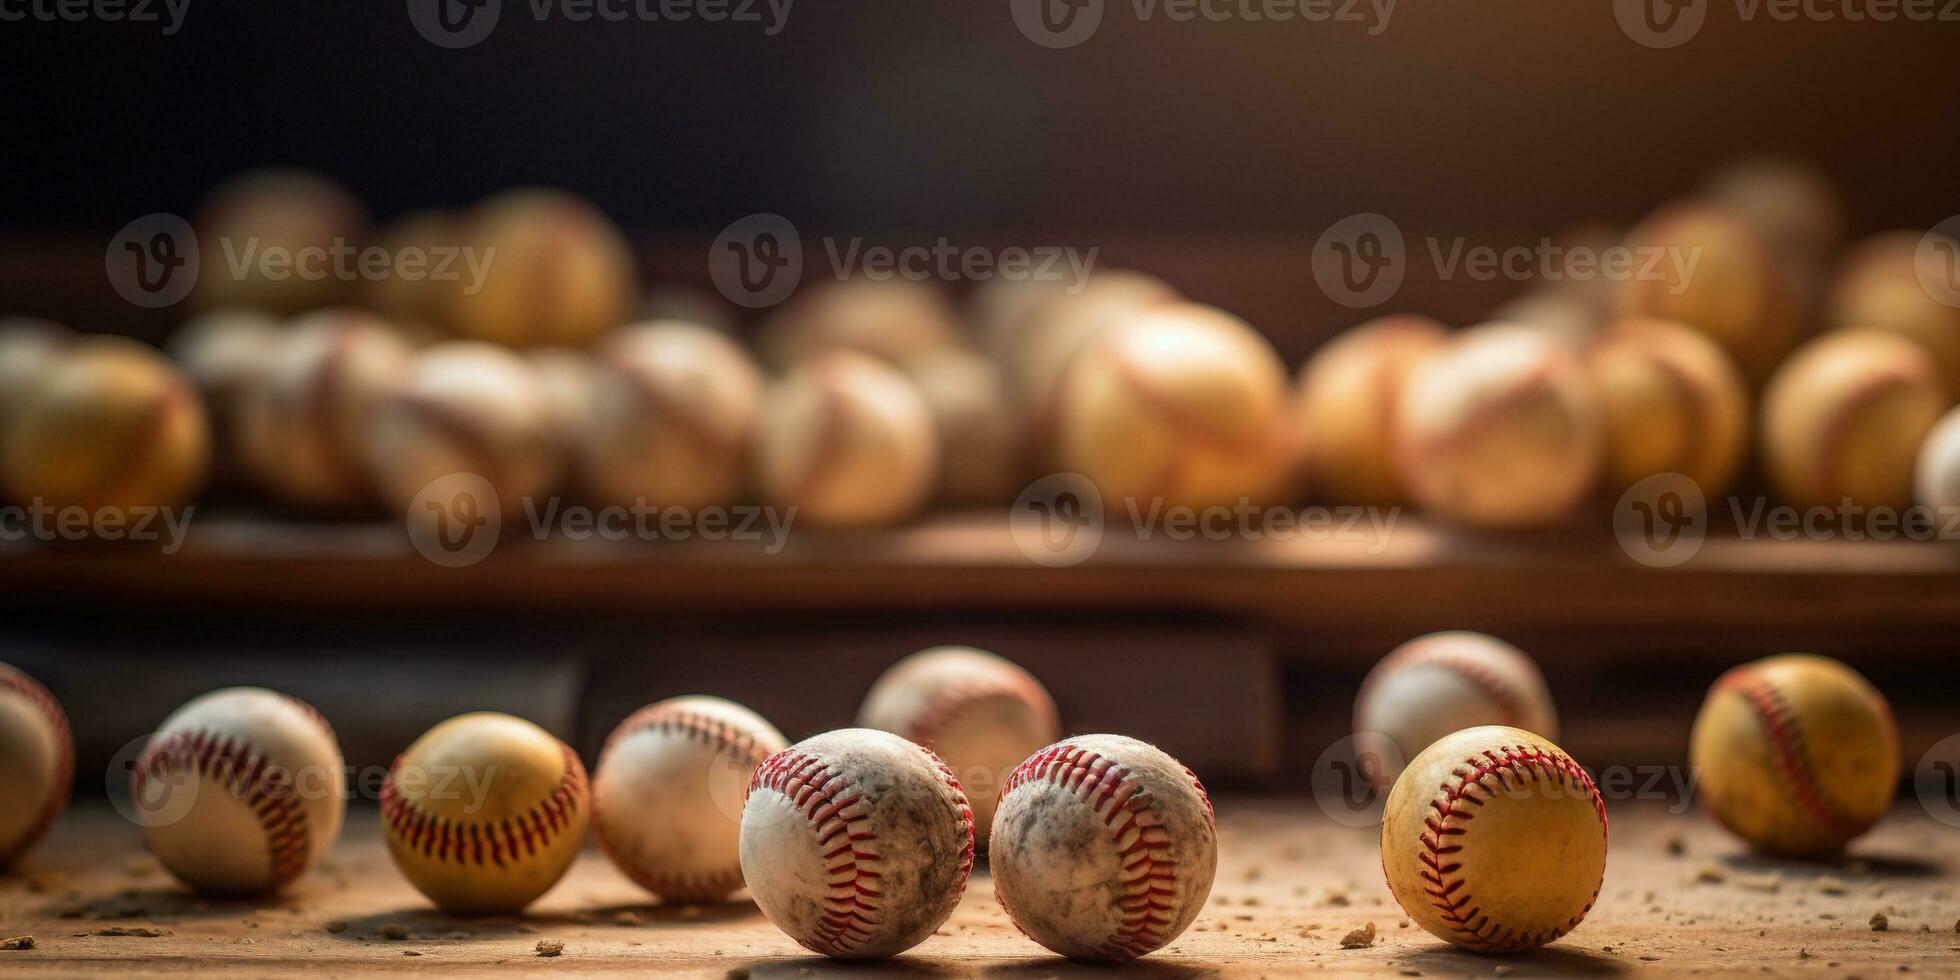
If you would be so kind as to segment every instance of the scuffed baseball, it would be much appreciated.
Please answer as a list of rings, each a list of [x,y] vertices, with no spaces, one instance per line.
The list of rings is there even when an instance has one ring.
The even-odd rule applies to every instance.
[[[1393,786],[1384,807],[1381,844],[1384,871],[1392,893],[1409,918],[1431,934],[1472,952],[1491,953],[1532,949],[1557,940],[1580,924],[1597,899],[1606,866],[1608,826],[1604,803],[1588,772],[1549,739],[1514,727],[1484,726],[1457,731],[1433,744],[1414,759]]]
[[[1845,328],[1871,328],[1895,333],[1919,343],[1934,359],[1951,396],[1960,396],[1960,288],[1951,285],[1945,262],[1937,251],[1921,251],[1926,236],[1918,232],[1900,231],[1878,235],[1855,246],[1841,265],[1825,315],[1827,326]]]
[[[1022,428],[1010,408],[1004,377],[996,364],[969,349],[946,347],[910,358],[902,367],[918,385],[933,420],[941,451],[935,499],[954,506],[976,506],[1009,503],[1028,483]]]
[[[480,204],[462,219],[455,232],[456,240],[486,264],[480,283],[465,277],[442,283],[444,323],[465,337],[511,346],[582,345],[628,320],[638,303],[637,262],[628,241],[600,210],[577,196],[556,190],[522,189],[503,193]]]
[[[1356,327],[1325,345],[1307,362],[1300,375],[1294,412],[1299,464],[1315,499],[1342,505],[1392,505],[1405,502],[1408,495],[1394,467],[1392,448],[1394,415],[1402,385],[1417,362],[1445,341],[1444,325],[1425,317],[1405,315],[1386,317]]]
[[[1670,473],[1686,475],[1711,499],[1722,495],[1732,482],[1747,449],[1750,405],[1747,386],[1729,355],[1703,334],[1666,321],[1635,320],[1617,322],[1600,335],[1586,351],[1586,366],[1597,391],[1606,426],[1605,479],[1608,492],[1615,496],[1647,477]]]
[[[214,189],[201,204],[195,220],[198,247],[204,257],[189,301],[197,309],[250,308],[278,315],[290,315],[347,301],[353,292],[353,267],[337,267],[336,248],[345,256],[362,245],[370,220],[365,208],[348,190],[324,175],[300,170],[265,170],[236,175]]]
[[[1378,786],[1389,787],[1401,772],[1398,762],[1409,760],[1446,735],[1464,728],[1497,725],[1527,730],[1550,740],[1559,737],[1557,715],[1549,689],[1538,665],[1517,647],[1486,634],[1451,630],[1422,636],[1398,646],[1368,674],[1357,697],[1354,723],[1358,748],[1372,753],[1382,763],[1365,771]],[[1389,746],[1369,745],[1376,738],[1387,738]]]
[[[593,827],[606,856],[631,880],[668,903],[703,903],[719,901],[743,886],[740,852],[741,810],[757,766],[788,744],[780,732],[755,712],[719,697],[687,696],[665,700],[640,709],[620,724],[608,738],[592,777]]]
[[[1397,470],[1412,496],[1424,509],[1447,519],[1476,526],[1513,527],[1554,524],[1570,516],[1595,489],[1603,458],[1606,434],[1595,391],[1581,364],[1568,348],[1537,330],[1511,325],[1487,325],[1460,334],[1417,364],[1404,384],[1397,403],[1395,442]]]
[[[874,683],[858,714],[859,726],[893,732],[934,751],[954,773],[965,791],[975,817],[977,846],[986,847],[1001,786],[1011,771],[1037,750],[1061,738],[1059,716],[1052,698],[1036,678],[1019,666],[992,653],[968,647],[939,647],[912,654],[885,671]]]
[[[41,840],[68,803],[74,775],[73,741],[67,717],[54,697],[31,676],[0,662],[0,784],[8,788],[0,797],[0,872],[14,866]]]
[[[290,323],[266,359],[264,370],[246,388],[240,401],[234,441],[245,471],[261,488],[285,503],[316,509],[347,509],[368,503],[372,493],[361,448],[369,415],[382,395],[395,387],[406,373],[411,352],[407,343],[383,321],[356,310],[340,309],[309,314]]]
[[[1913,499],[1915,466],[1926,437],[1950,403],[1931,356],[1919,346],[1895,334],[1874,330],[1851,330],[1826,335],[1804,346],[1779,370],[1766,389],[1761,410],[1762,452],[1770,485],[1786,503],[1802,508],[1839,506],[1847,502],[1863,508],[1908,506]]]
[[[967,344],[952,307],[936,286],[900,278],[886,280],[852,279],[824,283],[801,293],[760,326],[756,344],[764,361],[779,370],[791,370],[831,351],[852,351],[870,355],[896,365],[933,350]]]
[[[381,819],[388,852],[407,880],[445,912],[469,915],[512,914],[531,904],[560,880],[583,846],[591,809],[586,772],[576,753],[536,724],[505,714],[481,711],[451,718],[423,734],[392,764],[381,791]]]
[[[1812,655],[1786,655],[1753,662],[1728,671],[1714,684],[1697,717],[1691,735],[1691,761],[1704,807],[1720,824],[1761,852],[1790,856],[1832,855],[1875,825],[1890,807],[1897,790],[1901,766],[1899,735],[1888,702],[1863,676],[1839,661]]]
[[[132,775],[132,790],[148,848],[173,875],[199,891],[220,894],[255,894],[283,889],[316,863],[338,837],[347,801],[340,746],[325,719],[310,705],[284,694],[260,688],[240,687],[217,690],[193,699],[168,717],[148,742]]]
[[[1036,752],[1009,776],[994,822],[989,862],[997,896],[1019,930],[1046,948],[1069,957],[1093,960],[1130,960],[1162,948],[1184,932],[1204,907],[1218,865],[1215,814],[1204,788],[1190,770],[1151,744],[1118,735],[1086,735],[1068,739]]]
[[[615,333],[601,346],[589,399],[582,479],[590,495],[603,504],[630,507],[643,504],[692,510],[737,502],[745,494],[760,420],[764,379],[746,352],[730,337],[712,328],[690,323],[670,321],[641,324]]]
[[[913,382],[895,368],[868,355],[847,351],[834,351],[814,358],[775,383],[765,395],[757,453],[757,479],[764,498],[773,506],[797,508],[797,519],[830,526],[872,526],[896,523],[916,515],[929,501],[940,450],[926,401]]]
[[[1917,500],[1920,505],[1942,511],[1960,510],[1960,409],[1948,413],[1927,438],[1919,457],[1916,473]]]
[[[773,755],[757,770],[743,811],[740,838],[741,866],[752,897],[772,923],[803,946],[826,956],[851,959],[891,957],[919,944],[948,919],[963,894],[974,856],[973,816],[959,782],[931,751],[888,732],[848,728],[816,736]]]
[[[1705,333],[1724,348],[1753,382],[1766,378],[1797,338],[1800,318],[1798,297],[1784,262],[1752,228],[1721,207],[1695,202],[1674,204],[1647,218],[1629,234],[1629,246],[1635,250],[1636,270],[1620,289],[1618,311],[1621,317],[1671,320]],[[1649,257],[1657,255],[1659,261],[1649,267]]]

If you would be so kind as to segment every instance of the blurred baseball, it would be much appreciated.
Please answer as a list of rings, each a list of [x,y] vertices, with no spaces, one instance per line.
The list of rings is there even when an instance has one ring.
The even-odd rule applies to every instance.
[[[1552,339],[1576,349],[1589,344],[1605,323],[1605,318],[1583,296],[1572,290],[1541,288],[1515,298],[1492,311],[1491,321],[1518,325],[1543,331]]]
[[[1120,270],[1097,273],[1076,294],[1063,291],[1030,305],[1018,319],[1008,323],[992,342],[998,359],[1005,366],[1019,415],[1038,464],[1055,463],[1059,450],[1062,407],[1068,373],[1078,357],[1110,329],[1131,323],[1144,311],[1183,302],[1175,290],[1161,280],[1143,273]]]
[[[745,351],[732,338],[710,327],[675,321],[647,323],[618,332],[603,344],[597,357],[599,367],[590,395],[584,480],[589,492],[601,503],[630,507],[642,502],[658,507],[700,508],[733,503],[744,495],[759,425],[764,379]]]
[[[959,783],[931,751],[887,732],[848,728],[812,737],[773,755],[757,770],[743,811],[740,835],[741,866],[752,897],[772,923],[806,948],[834,958],[883,958],[901,953],[927,938],[949,918],[965,889],[974,856],[973,816]]]
[[[2,434],[19,405],[46,373],[58,356],[76,337],[68,328],[53,322],[34,318],[0,318],[0,434]]]
[[[1800,348],[1778,372],[1765,390],[1762,412],[1763,454],[1770,484],[1787,503],[1800,507],[1836,507],[1848,501],[1859,507],[1904,507],[1912,502],[1915,465],[1928,433],[1948,406],[1948,395],[1930,356],[1920,346],[1889,332],[1853,329],[1827,335]]]
[[[396,865],[415,888],[446,912],[468,915],[514,914],[532,903],[560,880],[583,846],[591,808],[585,769],[574,751],[534,723],[496,712],[477,712],[450,718],[423,734],[392,764],[381,790],[381,817],[385,841]]]
[[[190,299],[197,309],[250,308],[277,315],[289,315],[346,301],[353,292],[356,253],[368,231],[369,216],[362,204],[341,185],[322,175],[302,171],[272,170],[251,172],[231,178],[212,191],[201,204],[194,223],[202,262]]]
[[[244,310],[213,310],[193,318],[177,331],[165,349],[202,395],[210,418],[217,468],[227,482],[243,475],[236,440],[245,391],[265,372],[282,333],[278,322],[261,313]]]
[[[1104,333],[1074,361],[1064,382],[1059,433],[1059,465],[1094,482],[1111,512],[1123,509],[1116,501],[1130,501],[1144,514],[1159,505],[1199,508],[1274,503],[1290,480],[1287,466],[1292,452],[1286,372],[1271,344],[1242,321],[1214,308],[1180,303],[1137,313],[1121,327]]]
[[[273,891],[288,885],[312,866],[339,836],[346,803],[342,756],[333,731],[313,707],[292,697],[262,688],[238,687],[213,691],[192,700],[168,717],[150,739],[133,772],[132,791],[149,848],[170,873],[199,891],[220,894],[252,894]]]
[[[1216,830],[1212,803],[1195,775],[1172,757],[1146,742],[1113,734],[1073,737],[1037,751],[1009,775],[995,819],[989,863],[997,896],[1018,930],[1048,949],[1079,960],[1130,960],[1160,949],[1185,932],[1204,906],[1218,865]]]
[[[636,261],[628,242],[606,216],[584,199],[559,191],[528,189],[507,192],[482,203],[461,221],[456,238],[484,269],[480,282],[469,276],[441,284],[446,306],[445,322],[458,332],[475,339],[513,346],[585,344],[630,318],[638,302]]]
[[[1495,324],[1463,332],[1422,360],[1411,371],[1397,399],[1394,446],[1398,471],[1412,498],[1429,511],[1455,521],[1478,526],[1509,527],[1553,524],[1572,514],[1594,489],[1603,461],[1605,432],[1596,393],[1576,355],[1562,344],[1531,328]]]
[[[1917,498],[1919,504],[1941,510],[1960,510],[1960,409],[1947,414],[1929,436],[1919,456],[1916,474]]]
[[[1726,349],[1751,381],[1764,379],[1796,340],[1799,323],[1798,299],[1780,258],[1749,226],[1720,207],[1681,202],[1652,215],[1631,232],[1629,243],[1635,251],[1634,275],[1621,286],[1619,310],[1621,317],[1672,320],[1702,332]]]
[[[1960,284],[1952,284],[1950,262],[1960,262],[1960,258],[1945,259],[1936,253],[1921,256],[1922,235],[1911,232],[1895,232],[1874,237],[1855,247],[1842,265],[1825,317],[1830,327],[1874,328],[1897,333],[1918,343],[1934,358],[1951,396],[1960,396]]]
[[[966,341],[952,307],[937,287],[904,279],[877,280],[853,279],[824,283],[802,293],[762,324],[756,344],[765,362],[782,370],[792,369],[830,351],[847,350],[872,355],[895,365],[931,350],[965,345]]]
[[[1829,178],[1815,167],[1794,160],[1767,158],[1738,161],[1715,174],[1701,188],[1704,198],[1732,213],[1800,267],[1814,269],[1841,243],[1849,222],[1841,195]]]
[[[0,468],[14,502],[60,508],[77,507],[100,516],[120,513],[126,525],[133,509],[173,507],[189,501],[207,479],[212,443],[205,409],[194,388],[165,357],[148,347],[120,338],[98,337],[76,343],[50,364],[14,415],[0,444]]]
[[[1390,316],[1358,326],[1325,345],[1307,362],[1300,375],[1295,411],[1299,465],[1317,500],[1343,505],[1395,505],[1408,497],[1395,468],[1391,449],[1394,415],[1401,388],[1417,361],[1442,345],[1447,333],[1443,325],[1423,316]]]
[[[1775,855],[1820,856],[1834,854],[1876,824],[1890,806],[1896,793],[1901,767],[1899,739],[1891,711],[1882,695],[1854,670],[1836,660],[1810,655],[1787,655],[1758,661],[1729,670],[1714,684],[1697,717],[1691,735],[1691,765],[1698,776],[1703,805],[1717,821],[1758,850]]]
[[[1402,770],[1395,763],[1411,759],[1444,736],[1464,728],[1496,724],[1526,730],[1551,740],[1559,737],[1557,717],[1549,689],[1537,664],[1516,647],[1490,636],[1463,630],[1429,634],[1404,643],[1374,667],[1357,696],[1354,721],[1358,748],[1372,753],[1380,764],[1363,770],[1380,787],[1390,786]],[[1371,747],[1369,741],[1385,737],[1392,745]]]
[[[1027,482],[1021,429],[1009,406],[1004,378],[995,363],[983,356],[964,348],[942,348],[915,356],[901,366],[919,387],[932,418],[941,449],[936,498],[957,507],[1011,502]]]
[[[1444,736],[1416,757],[1395,783],[1385,804],[1381,842],[1384,871],[1391,891],[1406,915],[1428,932],[1459,947],[1481,953],[1521,951],[1552,943],[1577,926],[1591,909],[1602,885],[1607,855],[1607,815],[1601,795],[1585,770],[1548,738],[1516,728],[1483,725]]]
[[[835,351],[809,361],[775,383],[765,397],[758,447],[757,476],[765,498],[773,505],[798,508],[798,518],[825,525],[879,525],[899,522],[917,514],[929,498],[940,452],[928,407],[917,386],[897,369],[862,353]]]
[[[1703,334],[1666,321],[1632,320],[1618,322],[1599,336],[1586,352],[1586,364],[1599,398],[1606,426],[1605,476],[1608,490],[1616,495],[1649,476],[1677,472],[1693,480],[1711,498],[1726,491],[1746,453],[1750,406],[1747,386],[1728,354]]]
[[[73,740],[65,713],[50,693],[33,678],[6,664],[0,662],[0,784],[8,788],[0,797],[0,872],[15,866],[47,832],[68,802],[74,774]]]
[[[778,730],[748,708],[716,697],[691,696],[669,699],[638,710],[612,732],[599,759],[592,781],[593,825],[605,854],[633,881],[669,904],[717,902],[743,886],[739,847],[741,810],[757,766],[788,743]]]
[[[885,671],[873,685],[858,715],[859,726],[889,731],[933,750],[959,779],[974,813],[977,846],[986,847],[1002,782],[1013,769],[1037,750],[1062,737],[1056,706],[1046,689],[1023,668],[994,654],[968,647],[940,647],[912,654]]]
[[[688,287],[672,284],[659,284],[649,288],[641,305],[638,320],[644,322],[677,321],[699,325],[732,336],[738,333],[739,325],[726,303],[712,294]]]
[[[388,260],[383,274],[362,278],[361,300],[365,306],[390,321],[417,332],[434,331],[447,326],[449,295],[473,282],[485,262],[495,257],[466,253],[460,245],[457,215],[442,211],[417,210],[398,217],[383,228],[375,245]]]
[[[405,341],[385,323],[360,311],[341,309],[316,312],[291,322],[267,358],[264,371],[247,386],[240,400],[236,444],[245,469],[261,487],[288,504],[321,509],[351,508],[367,503],[371,492],[361,449],[368,418],[382,394],[394,388],[406,373],[411,352]]]
[[[527,350],[523,354],[539,384],[554,444],[565,466],[565,477],[583,489],[588,482],[591,434],[600,375],[597,360],[583,349],[557,347],[541,347]]]

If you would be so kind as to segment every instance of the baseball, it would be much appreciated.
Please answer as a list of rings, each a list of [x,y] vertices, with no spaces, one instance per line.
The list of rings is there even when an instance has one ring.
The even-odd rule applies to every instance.
[[[323,175],[293,170],[268,170],[243,174],[226,181],[207,196],[195,218],[197,244],[204,258],[190,298],[197,309],[248,308],[285,316],[346,301],[351,291],[351,271],[335,267],[335,250],[360,247],[370,221],[364,206],[345,188]]]
[[[1384,872],[1394,897],[1410,919],[1434,935],[1469,951],[1489,953],[1526,950],[1553,942],[1577,926],[1591,910],[1603,881],[1607,852],[1607,812],[1590,774],[1547,738],[1513,727],[1484,726],[1460,730],[1434,743],[1415,758],[1396,781],[1385,804],[1381,844]]]
[[[630,318],[637,304],[637,261],[626,239],[600,211],[582,199],[563,192],[533,189],[508,192],[480,204],[456,229],[457,241],[483,265],[480,282],[468,275],[442,283],[444,323],[467,337],[511,346],[582,345]]]
[[[1405,502],[1407,494],[1395,470],[1391,450],[1394,413],[1401,388],[1417,361],[1443,343],[1446,333],[1444,326],[1426,317],[1403,315],[1382,318],[1354,328],[1321,348],[1306,364],[1299,378],[1294,413],[1299,464],[1316,500],[1343,505],[1393,505]]]
[[[1005,784],[994,824],[989,862],[998,898],[1019,931],[1048,949],[1079,960],[1130,960],[1158,950],[1185,932],[1205,904],[1217,869],[1216,824],[1211,802],[1197,778],[1178,761],[1150,744],[1114,734],[1073,737],[1040,750],[1015,769]]]
[[[127,526],[132,510],[173,507],[189,501],[207,480],[212,441],[204,405],[191,385],[166,358],[144,345],[117,338],[100,337],[78,342],[51,364],[13,417],[0,444],[0,468],[14,502],[60,508],[78,507],[97,515],[121,514]]]
[[[745,494],[760,416],[764,379],[748,355],[731,337],[710,327],[675,321],[646,323],[617,332],[599,350],[595,383],[590,390],[583,480],[589,493],[601,503],[631,507],[642,501],[657,507],[699,508],[733,503]]]
[[[891,957],[920,943],[949,918],[965,888],[974,857],[973,815],[957,779],[931,751],[890,733],[847,728],[819,735],[771,755],[757,770],[741,817],[740,864],[752,897],[773,924],[808,949],[837,959]]]
[[[1583,504],[1597,483],[1606,437],[1596,395],[1582,365],[1566,347],[1533,328],[1494,324],[1460,334],[1417,364],[1404,384],[1397,402],[1394,436],[1397,470],[1414,500],[1429,511],[1454,521],[1480,526],[1511,527],[1552,524],[1562,520]]]
[[[33,318],[10,317],[0,319],[0,435],[4,435],[5,428],[21,403],[75,336],[68,328],[52,322]]]
[[[1858,507],[1904,507],[1912,503],[1915,465],[1926,437],[1950,402],[1931,356],[1910,340],[1875,329],[1831,333],[1804,346],[1779,370],[1765,390],[1761,411],[1762,449],[1768,481],[1786,503],[1802,508],[1842,506],[1847,500]]]
[[[1504,641],[1476,632],[1454,631],[1429,634],[1404,643],[1376,665],[1364,682],[1357,697],[1354,720],[1358,748],[1371,751],[1380,764],[1364,767],[1365,774],[1380,787],[1389,787],[1401,772],[1400,765],[1448,734],[1469,727],[1499,725],[1526,730],[1551,740],[1558,737],[1557,717],[1549,689],[1538,666],[1526,654]],[[1369,746],[1369,741],[1385,737],[1391,746]]]
[[[1767,376],[1796,339],[1799,325],[1798,300],[1780,257],[1747,225],[1723,209],[1705,204],[1675,204],[1649,217],[1630,234],[1629,243],[1645,270],[1625,280],[1619,295],[1619,314],[1626,318],[1673,320],[1706,334],[1731,353],[1746,376],[1756,382]]]
[[[1813,655],[1786,655],[1753,662],[1730,670],[1714,684],[1695,721],[1691,736],[1691,767],[1698,778],[1702,803],[1716,821],[1761,852],[1791,856],[1830,856],[1875,825],[1893,802],[1901,767],[1899,735],[1885,698],[1854,670],[1837,661]]]
[[[413,886],[446,912],[469,915],[514,914],[534,902],[560,880],[582,848],[591,809],[585,768],[574,751],[534,723],[496,712],[477,712],[453,717],[424,733],[392,764],[381,790],[381,817],[385,841],[395,864]]]
[[[1138,313],[1091,344],[1068,369],[1059,416],[1059,461],[1062,469],[1080,474],[1095,484],[1112,514],[1134,506],[1138,515],[1153,512],[1160,506],[1214,507],[1272,503],[1284,493],[1292,450],[1288,412],[1289,385],[1284,367],[1268,342],[1243,321],[1210,307],[1178,303]]]
[[[265,369],[281,336],[280,324],[264,314],[243,310],[213,310],[193,318],[175,333],[165,349],[203,397],[209,413],[217,463],[228,480],[240,475],[236,438],[243,394]]]
[[[1017,318],[1000,326],[990,343],[1007,372],[1018,417],[1027,428],[1026,436],[1040,464],[1055,463],[1068,374],[1075,361],[1107,331],[1128,325],[1142,311],[1183,302],[1177,292],[1164,281],[1143,273],[1119,270],[1098,273],[1076,292],[1058,291],[1028,305]]]
[[[753,711],[719,697],[689,696],[669,699],[640,709],[620,724],[608,738],[592,779],[593,825],[605,855],[632,881],[669,903],[717,902],[743,886],[740,852],[740,814],[753,774],[766,758],[788,746],[780,732]]]
[[[1599,398],[1606,429],[1605,476],[1609,493],[1617,495],[1646,477],[1677,472],[1693,480],[1710,499],[1725,493],[1747,453],[1750,403],[1747,385],[1729,356],[1704,334],[1664,321],[1619,321],[1600,335],[1586,351],[1586,365]]]
[[[775,383],[765,396],[757,453],[757,478],[766,501],[777,506],[797,508],[797,518],[821,525],[864,526],[896,523],[914,516],[929,500],[940,451],[929,410],[917,386],[897,369],[860,352],[834,351],[809,361]]]
[[[581,348],[543,347],[527,350],[523,354],[537,381],[554,444],[565,465],[565,477],[583,490],[588,478],[590,453],[588,447],[595,405],[595,390],[598,386],[599,368],[592,356]]]
[[[986,847],[1001,786],[1007,774],[1036,751],[1062,737],[1056,706],[1046,689],[1028,671],[997,655],[968,647],[941,647],[912,654],[884,672],[874,683],[858,715],[859,726],[893,732],[934,751],[954,773],[965,790],[974,815],[977,846]]]
[[[948,347],[922,353],[901,365],[918,386],[933,420],[941,452],[936,499],[954,506],[978,506],[1010,502],[1027,483],[1021,429],[1009,408],[1004,378],[994,362],[968,349]]]
[[[284,888],[312,866],[339,836],[346,804],[342,756],[333,731],[317,710],[293,697],[261,688],[240,687],[217,690],[194,699],[169,716],[150,739],[132,775],[132,791],[148,847],[168,871],[197,890],[216,894],[258,894]]]
[[[389,260],[384,274],[364,279],[361,284],[362,304],[393,323],[420,333],[448,326],[448,299],[453,292],[470,287],[487,263],[494,263],[496,258],[462,250],[457,216],[444,211],[418,210],[398,217],[382,229],[376,245]]]
[[[9,788],[0,802],[0,873],[16,865],[49,830],[68,802],[74,774],[73,740],[65,713],[49,692],[34,679],[7,664],[0,663],[0,782]]]
[[[1849,221],[1842,197],[1827,175],[1804,163],[1784,159],[1766,158],[1740,161],[1711,176],[1702,188],[1702,196],[1732,213],[1759,233],[1765,241],[1784,253],[1791,263],[1813,268],[1839,246]]]
[[[262,488],[289,504],[318,509],[347,509],[367,503],[371,492],[360,448],[369,413],[384,392],[394,387],[405,373],[411,353],[407,344],[385,323],[357,310],[328,310],[293,320],[266,358],[263,371],[245,387],[239,402],[235,441],[243,468]]]
[[[1949,286],[1944,270],[1927,266],[1933,260],[1920,257],[1923,234],[1912,232],[1893,232],[1870,239],[1851,250],[1833,287],[1825,317],[1832,327],[1873,328],[1896,333],[1920,344],[1934,359],[1951,395],[1960,396],[1960,287]]]
[[[895,365],[934,349],[963,346],[966,342],[954,310],[935,286],[903,279],[884,280],[852,279],[828,283],[802,293],[761,325],[756,344],[766,362],[782,370],[792,369],[830,351],[847,350],[872,355]]]
[[[1924,506],[1946,511],[1960,510],[1960,410],[1955,410],[1943,418],[1925,442],[1920,454],[1916,470],[1917,502]]]
[[[454,340],[416,355],[400,385],[380,398],[368,418],[365,447],[368,470],[384,503],[413,521],[442,518],[413,505],[420,494],[438,480],[462,473],[482,478],[494,493],[495,500],[476,501],[478,514],[500,513],[507,517],[521,513],[526,500],[553,491],[563,463],[543,385],[524,358],[491,344]]]
[[[740,326],[726,302],[713,294],[689,287],[670,283],[653,285],[648,289],[640,306],[638,320],[646,322],[679,321],[709,328],[732,337],[740,334]]]

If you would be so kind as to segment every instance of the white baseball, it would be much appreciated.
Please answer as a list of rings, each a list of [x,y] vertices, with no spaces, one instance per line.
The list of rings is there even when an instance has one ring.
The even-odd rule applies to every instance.
[[[132,776],[133,791],[149,848],[172,874],[200,891],[221,894],[249,894],[276,890],[292,882],[311,866],[339,835],[346,804],[341,752],[331,728],[317,710],[295,698],[262,688],[239,687],[217,690],[194,699],[171,715],[151,738]]]
[[[1960,508],[1960,409],[1947,414],[1934,429],[1924,445],[1918,460],[1916,478],[1918,502],[1923,506],[1939,509]]]
[[[690,696],[665,700],[641,709],[622,722],[606,742],[593,777],[593,820],[602,849],[619,869],[640,886],[669,902],[702,903],[720,900],[743,886],[739,847],[741,808],[757,766],[788,743],[779,731],[752,710],[718,697]]]
[[[846,728],[817,736],[772,755],[757,771],[742,816],[740,860],[751,895],[773,924],[808,949],[835,958],[873,958],[893,956],[918,944],[947,920],[962,895],[972,866],[974,847],[972,814],[964,793],[950,771],[929,750],[890,733]]]
[[[1378,663],[1363,683],[1354,709],[1357,748],[1375,756],[1380,764],[1363,767],[1370,779],[1383,788],[1391,785],[1407,761],[1444,736],[1461,729],[1486,725],[1502,725],[1531,731],[1551,740],[1559,737],[1556,713],[1548,686],[1538,666],[1518,648],[1490,636],[1465,630],[1428,634],[1403,644]],[[1391,745],[1372,744],[1384,737]]]
[[[1144,742],[1117,735],[1087,735],[1064,740],[1031,756],[1008,778],[995,819],[989,862],[997,895],[1017,929],[1059,954],[1081,959],[1128,960],[1161,949],[1186,930],[1204,906],[1215,875],[1217,859],[1215,816],[1209,799],[1195,775],[1171,756]]]
[[[46,689],[29,676],[5,664],[0,664],[0,785],[6,788],[0,795],[0,871],[10,867],[39,841],[66,805],[73,780],[74,767],[72,738],[64,711]]]
[[[1037,750],[1061,738],[1059,717],[1053,699],[1039,681],[1018,665],[991,653],[967,647],[941,647],[910,655],[877,678],[859,713],[860,726],[889,731],[934,750],[959,779],[973,809],[978,845],[985,848],[1001,784],[1009,773]]]

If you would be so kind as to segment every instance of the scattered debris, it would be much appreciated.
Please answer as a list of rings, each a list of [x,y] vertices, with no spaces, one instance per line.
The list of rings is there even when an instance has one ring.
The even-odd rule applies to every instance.
[[[1685,855],[1687,850],[1685,839],[1680,833],[1676,832],[1668,835],[1664,843],[1665,849],[1669,855],[1677,857]]]
[[[35,939],[31,934],[17,937],[0,940],[0,950],[9,951],[23,951],[35,949]]]
[[[1340,944],[1343,949],[1354,949],[1371,947],[1375,942],[1377,935],[1377,928],[1373,922],[1367,922],[1363,928],[1352,930],[1341,939]]]
[[[110,927],[96,930],[92,934],[96,936],[115,937],[160,938],[171,935],[170,931],[149,927]]]
[[[404,956],[411,957],[419,957],[423,955],[421,952],[410,949],[406,949],[402,951]]]
[[[1886,932],[1889,928],[1889,919],[1883,911],[1873,913],[1869,921],[1869,924],[1873,932]]]
[[[564,952],[565,944],[561,941],[548,939],[537,941],[535,948],[538,956],[547,958],[560,956]]]
[[[328,922],[325,926],[325,931],[331,934],[337,934],[344,933],[349,927],[347,922],[336,920]]]
[[[1718,884],[1727,881],[1727,875],[1721,868],[1712,864],[1702,866],[1697,870],[1694,881],[1698,883],[1705,883]]]

